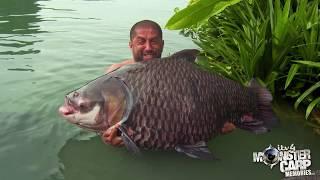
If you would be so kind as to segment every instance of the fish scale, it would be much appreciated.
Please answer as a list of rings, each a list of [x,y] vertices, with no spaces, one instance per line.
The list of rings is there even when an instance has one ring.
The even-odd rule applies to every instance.
[[[166,134],[178,138],[178,143],[183,144],[194,144],[196,141],[207,140],[215,135],[214,132],[219,132],[225,121],[240,118],[241,115],[250,111],[255,105],[254,101],[247,100],[256,98],[248,96],[252,93],[240,85],[229,80],[223,79],[219,76],[206,73],[199,69],[194,67],[194,64],[180,59],[165,58],[161,60],[153,60],[153,62],[146,63],[135,70],[126,72],[120,76],[134,91],[138,92],[139,99],[135,105],[128,120],[128,124],[135,133],[133,135],[135,141],[141,148],[148,144],[148,148],[155,148],[174,147],[176,142],[169,142]],[[139,127],[143,127],[148,126],[148,129],[143,129],[147,132],[139,131],[134,131]],[[157,132],[160,136],[149,136],[151,130]],[[204,131],[204,126],[211,127]],[[149,145],[156,143],[156,146],[149,147]],[[169,116],[160,115],[164,113]],[[167,114],[175,114],[174,116]],[[141,78],[144,83],[141,83]],[[167,106],[160,106],[165,104]],[[231,108],[231,111],[227,110]]]

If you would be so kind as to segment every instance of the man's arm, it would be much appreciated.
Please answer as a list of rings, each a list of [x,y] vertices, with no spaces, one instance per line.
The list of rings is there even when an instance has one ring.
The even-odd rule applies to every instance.
[[[119,124],[114,124],[116,125],[112,126],[102,133],[101,137],[103,141],[104,142],[113,146],[123,146],[123,142],[120,136],[118,136],[118,132],[117,134]],[[131,59],[127,59],[129,60],[125,60],[119,63],[114,64],[109,67],[106,69],[106,73],[112,72],[113,71],[125,65],[129,64],[133,64],[135,62]]]
[[[106,69],[106,73],[112,72],[114,70],[120,68],[120,67],[128,64],[131,64],[136,63],[131,59],[127,59],[129,60],[125,60],[119,63],[114,64],[109,67]]]

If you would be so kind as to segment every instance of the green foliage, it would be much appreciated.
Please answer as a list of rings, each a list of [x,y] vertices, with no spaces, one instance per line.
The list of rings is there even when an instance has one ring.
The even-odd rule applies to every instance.
[[[179,29],[189,27],[192,25],[199,23],[206,20],[206,19],[219,13],[229,6],[237,3],[241,1],[242,0],[192,0],[187,7],[176,13],[175,15],[170,18],[166,25],[166,28],[171,29]]]
[[[305,117],[307,120],[309,116],[312,111],[320,101],[320,97],[317,98],[311,102],[308,106],[306,112],[306,116]]]
[[[293,83],[304,83],[303,93],[298,97],[295,103],[295,108],[297,108],[300,103],[307,98],[308,98],[305,102],[305,104],[309,104],[307,108],[306,114],[306,118],[308,118],[313,108],[315,108],[319,102],[318,98],[315,99],[315,97],[319,96],[320,80],[318,75],[320,72],[320,58],[319,53],[320,47],[319,40],[320,36],[319,25],[319,1],[317,0],[312,1],[304,0],[300,0],[295,15],[295,19],[294,25],[301,30],[300,31],[301,36],[295,46],[294,49],[296,53],[295,58],[300,60],[292,59],[291,66],[299,65],[301,67],[296,74],[297,78],[294,79]]]
[[[166,27],[170,29],[180,29],[184,35],[192,37],[194,41],[204,51],[203,56],[199,62],[203,66],[208,70],[217,72],[229,78],[240,82],[245,85],[254,77],[264,84],[274,93],[296,99],[295,105],[296,109],[300,103],[305,104],[307,109],[306,119],[315,107],[317,107],[320,101],[318,97],[320,92],[320,54],[319,49],[320,45],[319,40],[320,36],[319,23],[319,0],[229,0],[191,0],[189,5],[186,8],[179,11],[168,21]]]
[[[212,16],[202,25],[194,25],[187,29],[184,29],[184,33],[193,36],[196,44],[198,44],[205,52],[211,67],[223,75],[240,82],[245,85],[254,77],[260,78],[272,88],[274,79],[279,75],[273,69],[278,67],[272,61],[272,57],[270,49],[272,42],[269,37],[271,36],[269,12],[263,12],[263,9],[267,9],[267,3],[258,4],[254,1],[243,1],[226,9],[216,16]],[[270,69],[266,69],[265,66],[270,67]]]
[[[320,68],[320,62],[306,61],[292,61],[294,62],[305,65],[313,67]]]
[[[320,87],[320,82],[317,83],[313,85],[304,92],[296,101],[294,105],[295,108],[298,108],[298,106],[302,101],[303,100],[314,91]]]
[[[285,85],[285,89],[287,89],[287,88],[293,79],[295,75],[296,75],[298,70],[300,66],[297,64],[293,64],[290,68],[287,79]]]

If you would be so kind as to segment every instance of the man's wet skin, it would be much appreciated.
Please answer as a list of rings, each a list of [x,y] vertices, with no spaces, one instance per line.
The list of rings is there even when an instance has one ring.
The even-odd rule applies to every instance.
[[[119,136],[118,127],[121,125],[117,123],[117,124],[114,125],[107,129],[102,135],[102,139],[104,142],[113,146],[120,147],[118,146],[123,146],[124,144],[121,138],[121,136]]]

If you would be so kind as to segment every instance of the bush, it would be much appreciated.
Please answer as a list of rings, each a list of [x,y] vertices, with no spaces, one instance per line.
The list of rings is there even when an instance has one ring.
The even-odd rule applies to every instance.
[[[319,0],[192,0],[187,7],[176,12],[169,20],[166,26],[169,29],[180,29],[185,36],[190,36],[194,41],[203,51],[203,55],[198,63],[208,70],[217,72],[229,78],[240,82],[245,85],[253,78],[257,79],[268,88],[273,93],[295,100],[295,109],[302,103],[306,106],[306,118],[308,118],[312,110],[317,107],[320,100],[319,96],[320,84],[320,64],[319,41],[320,36],[319,25]]]

